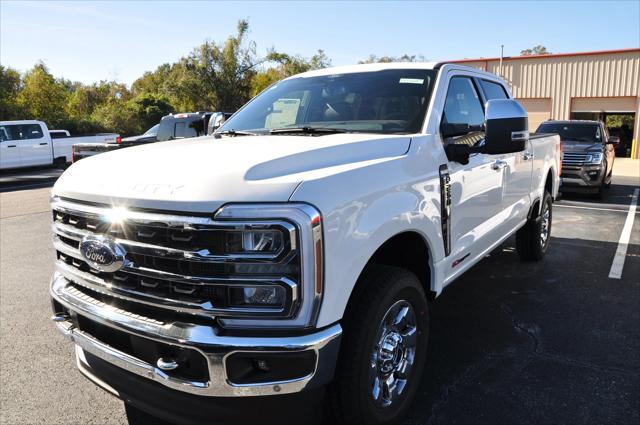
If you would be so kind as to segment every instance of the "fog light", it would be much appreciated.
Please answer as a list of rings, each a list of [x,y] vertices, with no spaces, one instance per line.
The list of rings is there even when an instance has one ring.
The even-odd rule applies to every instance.
[[[285,300],[286,296],[284,288],[277,286],[257,286],[253,287],[247,287],[229,288],[230,307],[269,307],[280,308],[284,307]]]
[[[589,177],[593,180],[597,178],[599,175],[601,173],[597,170],[593,170],[595,171],[588,171],[587,173]]]

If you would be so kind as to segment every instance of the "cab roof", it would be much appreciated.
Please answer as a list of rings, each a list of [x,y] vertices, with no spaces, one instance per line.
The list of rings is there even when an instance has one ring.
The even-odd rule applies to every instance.
[[[286,79],[303,78],[341,74],[365,72],[372,72],[396,69],[404,69],[433,70],[441,67],[446,66],[456,69],[464,70],[494,78],[499,78],[497,75],[472,67],[449,62],[444,62],[433,61],[429,62],[400,62],[378,63],[362,64],[343,66],[325,68],[306,72],[289,77]]]

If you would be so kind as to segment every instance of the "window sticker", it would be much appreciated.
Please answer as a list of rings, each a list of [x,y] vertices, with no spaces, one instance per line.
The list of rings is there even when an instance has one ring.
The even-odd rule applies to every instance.
[[[414,78],[400,78],[399,83],[402,84],[417,84],[421,85],[424,83],[424,79]]]
[[[273,129],[274,128],[278,128],[295,124],[301,101],[300,99],[279,99],[273,103],[273,110],[267,117],[265,123],[265,128]]]

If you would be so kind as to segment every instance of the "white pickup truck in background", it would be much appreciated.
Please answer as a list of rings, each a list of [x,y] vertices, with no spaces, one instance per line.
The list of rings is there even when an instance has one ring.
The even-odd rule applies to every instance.
[[[120,135],[113,133],[107,133],[95,135],[71,137],[67,130],[49,130],[45,122],[34,120],[23,120],[19,121],[0,121],[0,169],[9,169],[53,165],[63,167],[72,162],[72,145],[80,143],[98,143],[115,142]]]
[[[92,381],[124,400],[131,424],[151,423],[150,416],[178,424],[312,424],[323,416],[313,409],[324,407],[328,423],[355,425],[397,424],[409,408],[421,381],[429,333],[429,304],[453,281],[514,234],[518,255],[527,262],[542,259],[551,241],[552,206],[559,189],[560,139],[556,134],[529,134],[527,114],[498,76],[454,63],[397,63],[322,69],[290,77],[271,86],[233,115],[211,136],[152,144],[101,154],[73,164],[59,179],[51,192],[56,271],[51,280],[53,319],[60,331],[76,344],[77,367]]]

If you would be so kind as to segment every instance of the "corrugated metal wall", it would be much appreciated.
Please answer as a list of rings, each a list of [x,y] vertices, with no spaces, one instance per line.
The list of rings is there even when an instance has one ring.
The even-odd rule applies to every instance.
[[[571,115],[571,103],[573,98],[612,97],[630,97],[640,99],[640,50],[633,51],[571,55],[554,55],[531,58],[504,58],[501,71],[499,59],[494,59],[471,61],[460,61],[461,64],[478,68],[500,75],[508,82],[515,97],[521,99],[551,98],[551,119],[569,119]],[[638,140],[640,117],[640,110],[636,110],[636,121],[634,139]]]
[[[502,76],[509,84],[513,93],[516,98],[552,98],[552,119],[569,119],[571,97],[640,97],[640,51],[622,53],[572,56],[555,56],[526,59],[510,58],[503,61],[502,72],[500,72],[499,60],[478,61],[462,63],[466,65],[476,67]]]

